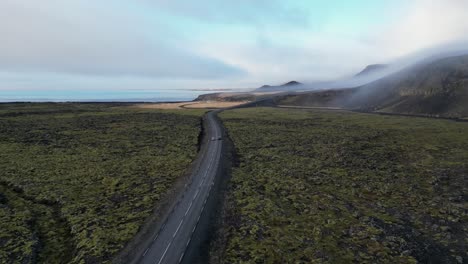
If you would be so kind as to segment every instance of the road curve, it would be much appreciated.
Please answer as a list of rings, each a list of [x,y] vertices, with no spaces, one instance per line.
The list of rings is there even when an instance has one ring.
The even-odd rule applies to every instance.
[[[173,264],[180,263],[183,259],[186,251],[191,241],[212,188],[220,164],[222,145],[222,132],[221,125],[216,117],[217,110],[205,114],[205,139],[206,147],[205,151],[199,153],[204,153],[199,166],[195,168],[191,176],[191,180],[186,186],[183,194],[159,230],[155,230],[153,236],[153,241],[150,245],[139,258],[138,263],[150,264]]]

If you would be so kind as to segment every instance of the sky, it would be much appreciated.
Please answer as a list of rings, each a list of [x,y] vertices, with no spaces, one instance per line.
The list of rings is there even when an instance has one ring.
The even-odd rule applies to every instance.
[[[369,64],[388,63],[420,51],[452,43],[468,43],[468,0],[292,0],[288,1],[272,0],[184,0],[1,0],[0,8],[0,100],[28,98],[73,98],[90,99],[163,97],[168,98],[179,97],[190,98],[207,91],[230,88],[254,88],[266,84],[279,84],[292,80],[304,82],[330,80],[353,75]]]

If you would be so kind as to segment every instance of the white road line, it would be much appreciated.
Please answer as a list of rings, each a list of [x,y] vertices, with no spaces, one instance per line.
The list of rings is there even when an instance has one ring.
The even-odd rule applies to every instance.
[[[172,243],[172,241],[171,241],[166,248],[158,263],[159,264],[162,262],[168,250]]]
[[[195,195],[194,196],[193,200],[195,200],[198,195],[199,191],[199,189],[197,189],[197,191]]]
[[[179,259],[179,262],[177,263],[181,263],[183,258],[185,254],[185,251],[184,251]]]
[[[156,236],[153,240],[154,242],[159,236],[159,234],[157,235]]]
[[[196,225],[195,225],[192,230],[192,234],[193,234],[196,228]]]
[[[147,253],[149,249],[150,248],[147,248],[144,253],[143,255],[144,257]]]
[[[184,220],[185,219],[182,219],[178,227],[173,235],[173,238],[176,236]]]
[[[194,201],[191,201],[189,206],[185,213],[185,217],[187,215],[192,206],[193,202]]]
[[[211,159],[211,161],[208,166],[207,170],[206,170],[204,175],[202,179],[202,182],[200,183],[200,187],[202,186],[204,182],[209,171],[211,170],[212,166],[215,162],[212,162],[213,159]],[[218,149],[216,149],[213,156],[215,156],[212,158],[216,158],[216,157],[218,153]]]

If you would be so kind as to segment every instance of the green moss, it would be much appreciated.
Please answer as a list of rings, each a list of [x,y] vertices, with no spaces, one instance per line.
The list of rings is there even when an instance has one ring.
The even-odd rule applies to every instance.
[[[8,246],[0,246],[0,259],[10,262],[25,260],[53,263],[107,262],[134,236],[145,219],[151,214],[154,207],[184,173],[197,153],[201,111],[187,110],[181,114],[165,111],[135,109],[113,104],[2,104],[0,108],[0,178],[2,189],[1,194],[9,193],[5,207],[0,207],[0,216],[2,220],[0,242]]]
[[[444,120],[373,115],[334,111],[292,110],[265,108],[224,111],[221,116],[236,147],[240,165],[234,168],[226,206],[224,234],[227,238],[222,263],[409,263],[433,261],[454,262],[456,256],[466,257],[465,239],[462,234],[466,231],[466,211],[461,210],[466,204],[461,197],[466,193],[466,183],[468,152],[468,124]]]

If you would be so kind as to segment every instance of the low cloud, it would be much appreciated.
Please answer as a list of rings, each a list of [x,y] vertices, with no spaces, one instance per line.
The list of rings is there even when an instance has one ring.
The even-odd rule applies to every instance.
[[[84,0],[63,1],[59,0],[1,0],[0,5],[0,38],[0,89],[41,89],[45,87],[104,88],[130,89],[189,88],[228,88],[255,87],[266,83],[277,84],[294,79],[300,81],[330,80],[353,75],[369,64],[392,62],[418,53],[426,55],[446,49],[449,44],[457,43],[458,47],[468,43],[468,0],[416,0],[412,1],[394,0],[392,10],[384,10],[377,5],[362,15],[360,9],[350,4],[338,13],[330,15],[343,1],[274,1],[261,0],[219,1],[212,0],[190,1],[164,0],[104,0],[100,1]],[[352,23],[359,16],[360,23]],[[366,2],[356,0],[356,5]],[[323,5],[330,5],[327,10]]]
[[[219,78],[242,74],[242,70],[226,64],[217,59],[198,55],[183,47],[178,41],[184,41],[165,34],[162,24],[154,23],[148,26],[148,21],[125,9],[125,6],[114,5],[109,1],[64,1],[2,0],[0,4],[0,16],[3,20],[0,24],[0,35],[3,39],[0,43],[0,70],[18,72],[50,72],[87,75],[129,75],[158,78]]]
[[[343,78],[354,75],[368,65],[378,63],[397,63],[413,61],[442,52],[448,53],[468,46],[468,21],[465,16],[468,11],[468,0],[416,0],[414,1],[405,1],[396,8],[389,10],[387,14],[382,14],[382,20],[367,22],[372,26],[367,30],[362,31],[357,34],[350,34],[344,31],[309,31],[302,28],[291,28],[287,31],[271,29],[265,29],[260,32],[256,32],[259,38],[248,42],[232,42],[228,40],[212,41],[201,40],[199,47],[206,55],[216,57],[233,65],[237,65],[251,73],[251,82],[259,85],[266,80],[272,83],[278,83],[293,79],[303,81],[330,80]],[[239,39],[246,39],[249,35],[247,30],[235,36]]]
[[[387,57],[393,57],[404,56],[427,49],[431,49],[435,47],[451,46],[452,43],[464,43],[468,42],[468,20],[465,18],[468,11],[468,1],[464,0],[414,0],[409,2],[408,6],[402,13],[402,18],[394,23],[382,28],[382,31],[370,36],[376,39],[376,44],[381,46]]]

